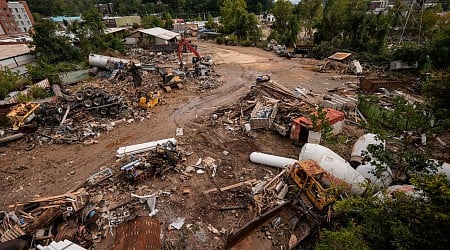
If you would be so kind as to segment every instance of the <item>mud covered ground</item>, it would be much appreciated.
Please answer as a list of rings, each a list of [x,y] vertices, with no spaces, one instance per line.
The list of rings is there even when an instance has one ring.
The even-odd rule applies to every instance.
[[[121,163],[116,162],[116,151],[118,147],[173,137],[178,126],[184,129],[184,135],[177,138],[184,149],[192,152],[181,165],[188,166],[193,164],[201,157],[213,157],[218,165],[217,174],[213,179],[210,172],[199,174],[194,173],[188,177],[174,172],[163,177],[149,180],[142,184],[144,190],[167,191],[170,195],[159,197],[157,203],[159,212],[157,216],[161,224],[164,247],[178,249],[221,249],[224,245],[224,234],[215,234],[208,230],[208,225],[227,232],[235,230],[254,218],[255,211],[251,204],[250,187],[244,187],[232,192],[202,194],[203,191],[216,187],[221,187],[254,178],[259,179],[276,174],[277,169],[255,165],[249,161],[249,154],[254,151],[259,151],[287,157],[297,158],[300,148],[274,132],[268,131],[258,131],[255,137],[249,137],[239,129],[231,130],[222,123],[211,119],[211,115],[217,108],[233,104],[249,91],[257,75],[268,74],[277,82],[291,89],[298,86],[310,89],[315,93],[322,94],[328,89],[342,87],[347,80],[333,80],[334,73],[320,73],[313,71],[321,62],[310,59],[289,59],[277,57],[274,53],[255,48],[224,46],[199,41],[198,51],[203,55],[208,54],[212,56],[216,65],[214,69],[222,81],[222,85],[218,88],[200,93],[192,91],[188,87],[165,94],[164,104],[154,107],[145,119],[118,125],[111,131],[101,134],[97,144],[90,145],[76,144],[36,144],[32,150],[26,150],[32,141],[31,137],[0,146],[0,210],[7,210],[9,205],[35,198],[62,194],[83,181],[101,168],[110,167],[117,171]],[[355,133],[354,129],[346,129],[345,134],[350,135],[337,146],[347,159],[350,153],[348,150],[361,132]],[[167,231],[172,219],[177,217],[186,217],[185,223],[192,225],[179,230]],[[97,249],[110,249],[114,240],[114,234],[109,234],[97,245]],[[249,203],[249,209],[219,212],[219,207],[231,206]],[[263,237],[261,246],[285,249],[287,242],[280,242],[276,244]],[[148,215],[148,211],[143,204],[137,213],[141,215]],[[189,187],[191,191],[188,195],[182,193],[183,187]],[[114,192],[109,192],[110,197],[115,197]],[[228,151],[229,155],[224,155],[222,151]]]

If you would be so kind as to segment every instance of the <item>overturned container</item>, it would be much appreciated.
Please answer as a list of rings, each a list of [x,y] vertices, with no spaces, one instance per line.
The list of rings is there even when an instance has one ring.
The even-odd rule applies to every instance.
[[[302,148],[299,157],[299,161],[308,160],[313,160],[315,161],[332,176],[341,180],[348,184],[347,190],[356,195],[362,195],[365,191],[367,187],[368,183],[366,179],[359,173],[354,169],[351,166],[347,161],[337,154],[331,150],[321,145],[315,144],[306,143]]]

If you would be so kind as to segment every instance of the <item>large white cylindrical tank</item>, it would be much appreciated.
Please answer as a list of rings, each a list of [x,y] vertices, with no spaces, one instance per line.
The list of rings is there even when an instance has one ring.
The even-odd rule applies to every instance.
[[[316,144],[306,143],[302,148],[299,156],[299,160],[313,160],[317,162],[323,169],[333,176],[349,184],[348,190],[352,193],[358,195],[363,194],[366,189],[368,183],[366,179],[359,173],[354,169],[351,166],[347,161],[337,154],[331,150],[323,146]]]
[[[438,174],[442,174],[446,175],[447,178],[450,182],[450,164],[444,162],[441,166],[437,168],[437,172]]]
[[[277,156],[263,153],[259,152],[252,152],[250,155],[250,161],[254,163],[261,164],[273,167],[282,168],[283,168],[288,165],[290,165],[298,161],[295,159]]]
[[[360,137],[355,143],[352,149],[351,157],[350,161],[353,166],[357,166],[361,164],[362,164],[362,158],[363,151],[367,151],[368,146],[371,145],[383,145],[383,149],[384,148],[385,142],[378,138],[377,139],[378,135],[369,133]]]
[[[367,163],[357,167],[356,170],[359,173],[364,177],[369,180],[372,185],[377,189],[386,188],[393,182],[392,172],[390,168],[388,166],[386,170],[382,172],[379,178],[374,174],[376,170],[376,166],[372,165],[371,163]]]
[[[109,60],[115,63],[117,62],[128,63],[130,62],[130,60],[119,58],[106,56],[95,54],[90,54],[89,57],[89,65],[93,67],[104,68],[105,68]]]

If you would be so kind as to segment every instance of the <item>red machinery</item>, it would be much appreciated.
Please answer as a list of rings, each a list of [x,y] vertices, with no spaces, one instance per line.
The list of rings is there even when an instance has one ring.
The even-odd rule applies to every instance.
[[[187,39],[182,38],[179,42],[178,46],[177,55],[181,62],[182,61],[182,57],[183,47],[184,47],[195,55],[196,56],[192,59],[194,64],[198,62],[201,58],[200,54],[197,51],[190,43]]]

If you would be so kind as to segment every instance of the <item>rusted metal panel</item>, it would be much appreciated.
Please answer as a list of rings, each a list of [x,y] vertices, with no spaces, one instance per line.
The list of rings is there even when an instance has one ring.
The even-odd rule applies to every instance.
[[[377,78],[370,79],[364,78],[360,78],[360,90],[364,92],[375,92],[379,90],[380,88],[384,88],[390,90],[390,91],[398,89],[402,89],[406,87],[404,82],[395,80],[381,79],[375,79]]]
[[[306,160],[304,161],[297,162],[304,170],[307,174],[312,176],[317,175],[323,173],[325,173],[325,170],[321,167],[315,161],[311,160]]]
[[[339,61],[342,61],[346,59],[352,55],[351,53],[338,52],[328,57],[328,59]]]
[[[155,219],[148,217],[137,217],[136,219],[120,224],[116,232],[116,236],[113,248],[115,250],[138,249],[157,250],[161,250],[160,232],[160,228],[159,221]]]

